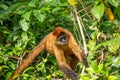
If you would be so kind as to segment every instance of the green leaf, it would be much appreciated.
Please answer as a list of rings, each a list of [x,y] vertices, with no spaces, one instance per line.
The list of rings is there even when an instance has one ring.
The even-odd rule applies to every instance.
[[[103,15],[104,11],[104,4],[102,3],[98,4],[100,5],[96,5],[92,8],[92,12],[97,19],[100,20],[100,19]]]
[[[10,13],[6,12],[1,14],[0,15],[1,20],[2,19],[6,19],[10,17]]]
[[[103,64],[99,64],[98,67],[100,73],[103,67]]]
[[[6,77],[6,80],[8,80],[12,73],[13,72],[7,72],[6,75],[5,79]]]
[[[88,74],[93,75],[94,71],[92,67],[88,67],[90,68],[86,68],[87,73],[90,73]]]
[[[28,22],[24,19],[22,19],[21,21],[20,19],[20,24],[22,28],[23,31],[27,31],[29,27],[29,26]]]
[[[114,9],[114,14],[116,14],[120,20],[120,6]]]
[[[109,44],[108,49],[110,52],[116,54],[118,51],[119,46],[120,48],[120,44],[118,43],[114,43],[116,44]]]
[[[50,80],[51,79],[51,75],[47,75],[46,78]]]
[[[15,70],[15,65],[12,61],[8,61],[8,65],[14,70]]]
[[[117,57],[113,58],[112,62],[112,66],[119,68],[120,66],[120,55]]]
[[[36,7],[34,0],[31,0],[31,2],[29,2],[28,6],[32,7]]]
[[[120,0],[108,0],[108,1],[112,6],[117,7],[118,7],[120,2],[118,1]]]
[[[18,35],[14,35],[13,37],[13,41],[16,41],[17,40],[19,36]]]
[[[3,71],[1,70],[7,68],[8,70],[8,66],[2,65],[4,66],[0,66],[0,71]]]
[[[37,21],[43,22],[46,18],[46,13],[44,13],[39,10],[34,10],[33,12],[35,17],[39,20]]]
[[[31,0],[31,2],[29,2],[28,6],[32,7],[36,7],[36,6],[39,2],[39,0]]]
[[[25,6],[26,6],[26,2],[21,2],[23,3],[17,3],[12,5],[8,8],[8,12],[11,13],[12,11],[12,13],[16,11],[18,8],[22,6],[22,7]]]
[[[22,74],[22,75],[24,78],[24,80],[27,80],[27,78],[29,75],[25,73]]]
[[[22,37],[22,41],[25,42],[28,40],[28,36],[26,32],[23,32],[21,36]]]
[[[118,78],[116,76],[110,75],[112,76],[108,76],[108,80],[116,80]]]
[[[24,17],[28,22],[30,20],[31,12],[31,11],[27,12],[23,15],[23,19]]]
[[[118,38],[114,38],[112,39],[101,43],[96,46],[95,45],[94,51],[97,51],[95,50],[102,46],[105,47],[111,44],[112,45],[119,41],[120,41],[120,40],[119,36]]]
[[[93,51],[96,45],[96,40],[89,40],[87,46],[90,51]]]
[[[55,57],[51,57],[50,60],[52,63],[52,64],[57,65],[56,58]]]
[[[53,11],[51,12],[56,13],[54,12],[60,11],[61,8],[59,7],[57,7],[51,10]]]
[[[4,61],[3,57],[1,55],[0,57],[0,63],[3,63]]]
[[[99,68],[98,67],[97,63],[96,62],[95,60],[92,64],[92,66],[93,70],[97,73]]]
[[[28,70],[33,70],[35,68],[33,67],[29,67],[24,70],[22,75],[26,73],[24,72],[30,71]]]
[[[8,6],[4,4],[0,4],[0,8],[4,8],[2,9],[7,10],[8,8]],[[1,11],[0,10],[0,12],[1,12]]]
[[[90,80],[90,78],[88,77],[84,77],[83,80]]]

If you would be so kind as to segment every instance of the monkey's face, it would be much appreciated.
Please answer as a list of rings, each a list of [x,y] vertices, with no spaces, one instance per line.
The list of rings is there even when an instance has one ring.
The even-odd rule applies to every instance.
[[[65,45],[67,44],[68,38],[67,34],[66,34],[63,32],[61,32],[57,39],[58,44]]]

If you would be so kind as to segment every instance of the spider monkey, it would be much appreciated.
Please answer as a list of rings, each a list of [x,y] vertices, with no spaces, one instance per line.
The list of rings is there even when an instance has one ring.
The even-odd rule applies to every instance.
[[[61,27],[57,27],[52,31],[54,32],[49,33],[37,46],[33,49],[31,53],[29,53],[25,60],[23,60],[22,64],[16,69],[9,79],[10,80],[14,80],[18,79],[14,76],[19,75],[20,75],[26,67],[27,68],[30,64],[35,58],[37,56],[44,50],[47,50],[48,51],[56,57],[58,64],[60,68],[67,76],[73,80],[78,80],[76,73],[72,70],[75,69],[76,66],[79,60],[80,61],[86,66],[84,67],[88,67],[88,62],[87,64],[86,56],[83,50],[80,48],[71,32]]]

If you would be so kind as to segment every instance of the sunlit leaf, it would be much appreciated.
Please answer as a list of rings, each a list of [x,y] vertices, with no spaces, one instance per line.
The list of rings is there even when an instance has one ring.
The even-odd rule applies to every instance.
[[[26,74],[24,73],[30,70],[33,70],[35,68],[33,67],[29,67],[23,71],[23,74]]]
[[[28,21],[29,21],[31,15],[31,11],[27,12],[22,16]]]
[[[49,75],[45,78],[50,79],[51,79],[51,75]]]
[[[8,9],[8,6],[4,4],[0,4],[0,8],[2,8],[6,10]],[[0,10],[0,12],[1,12],[1,11]]]
[[[77,0],[68,0],[68,3],[73,6],[77,4]]]
[[[92,67],[90,67],[85,70],[91,75],[93,75],[94,71]]]
[[[40,0],[31,0],[28,5],[28,6],[32,7],[36,7],[36,6],[39,2],[38,1]]]
[[[116,80],[118,78],[116,76],[110,75],[112,76],[108,76],[108,80]]]
[[[35,2],[34,4],[34,0],[32,0],[28,5],[31,7],[36,7]]]
[[[102,71],[103,65],[104,64],[99,64],[98,66],[99,72]]]
[[[89,40],[87,45],[90,51],[93,51],[95,47],[96,44],[96,40]]]
[[[20,22],[21,28],[22,26],[23,31],[27,31],[29,27],[29,26],[28,22],[24,19],[23,18]]]
[[[0,71],[3,71],[1,70],[9,67],[4,65],[2,65],[4,66],[0,66]]]
[[[120,2],[118,1],[120,0],[108,0],[109,3],[113,6],[118,7]]]
[[[84,77],[83,80],[90,80],[90,78],[88,77]]]
[[[92,64],[93,71],[94,70],[97,74],[98,70],[98,65],[96,63]]]
[[[105,4],[101,3],[97,5],[96,5],[92,8],[92,12],[97,19],[100,20],[100,19],[103,15],[104,11],[104,5]]]
[[[119,68],[120,66],[120,56],[113,58],[112,62],[112,66],[117,67]]]
[[[108,46],[108,50],[112,53],[116,54],[118,49],[120,46],[120,44],[109,44]]]
[[[6,77],[6,80],[8,80],[12,73],[13,72],[7,72],[6,75],[5,79]]]
[[[25,43],[28,39],[28,36],[26,32],[22,33],[21,37],[22,36],[23,43],[24,41]]]

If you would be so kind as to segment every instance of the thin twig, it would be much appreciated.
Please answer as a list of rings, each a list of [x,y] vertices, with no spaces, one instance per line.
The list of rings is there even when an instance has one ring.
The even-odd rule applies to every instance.
[[[71,10],[71,15],[73,19],[74,24],[75,26],[74,27],[74,31],[77,41],[81,40],[80,39],[80,35],[76,35],[79,34],[80,34],[79,28],[78,30],[77,27],[78,29],[76,22],[76,15],[75,17],[74,12],[71,8],[72,12]]]
[[[77,12],[80,13],[83,11],[84,11],[89,10],[87,9],[91,7],[95,5],[94,4],[90,5],[88,7],[84,8]],[[87,12],[88,12],[89,11],[87,11]]]
[[[88,11],[88,7],[86,7],[86,6],[83,2],[82,0],[78,0],[85,12],[88,13],[89,10]],[[91,21],[92,19],[89,14],[86,16],[88,16]]]
[[[84,34],[81,23],[80,18],[77,13],[77,11],[76,6],[73,6],[73,10],[74,10],[77,21],[81,34],[84,47],[85,54],[87,55],[86,43],[85,39]],[[82,70],[81,74],[83,74],[85,69],[85,65]]]
[[[87,55],[86,42],[84,34],[82,27],[81,22],[77,13],[77,11],[76,6],[73,6],[73,8],[75,12],[76,17],[78,24],[81,34],[84,47],[85,53]]]

